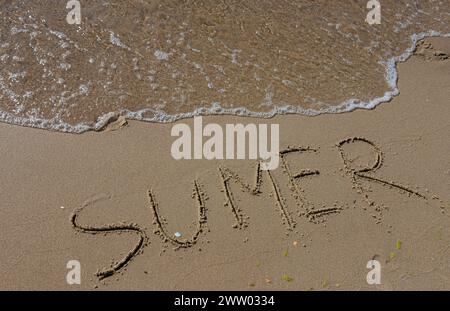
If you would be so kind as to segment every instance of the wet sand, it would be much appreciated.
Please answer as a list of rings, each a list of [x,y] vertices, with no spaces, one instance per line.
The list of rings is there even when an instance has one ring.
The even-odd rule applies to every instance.
[[[165,122],[194,114],[225,114],[263,116],[286,113],[311,114],[348,111],[358,107],[370,108],[389,99],[397,93],[392,65],[395,58],[409,52],[415,41],[414,35],[450,34],[449,2],[435,0],[407,1],[393,1],[382,5],[382,21],[380,25],[369,25],[365,20],[368,11],[366,0],[351,1],[305,0],[286,1],[270,0],[203,0],[165,0],[91,0],[82,4],[82,24],[70,26],[66,21],[66,1],[43,0],[38,2],[23,0],[12,1],[0,0],[0,16],[3,21],[0,26],[0,120],[10,123],[64,131],[79,132],[95,127],[109,112],[119,112],[135,119]]]

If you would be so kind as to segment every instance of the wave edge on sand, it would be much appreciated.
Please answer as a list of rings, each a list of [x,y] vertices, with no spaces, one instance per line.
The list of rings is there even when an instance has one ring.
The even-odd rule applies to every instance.
[[[322,114],[336,114],[349,112],[359,109],[364,109],[371,110],[383,103],[389,102],[400,93],[398,86],[398,75],[397,64],[408,60],[414,53],[419,42],[427,38],[437,37],[450,38],[450,33],[443,33],[433,30],[429,30],[431,31],[410,35],[411,44],[401,55],[393,57],[385,61],[380,61],[380,64],[384,65],[386,71],[385,78],[390,90],[385,92],[383,96],[371,99],[367,102],[363,102],[357,99],[349,99],[337,105],[330,105],[326,108],[316,110],[311,108],[307,109],[291,105],[281,106],[277,106],[269,112],[257,112],[249,110],[245,107],[229,108],[222,108],[218,102],[212,103],[211,107],[202,107],[188,113],[173,114],[173,115],[157,111],[151,108],[146,108],[136,111],[123,110],[117,111],[112,111],[101,116],[97,120],[95,124],[90,124],[85,122],[74,125],[64,122],[56,118],[50,119],[45,119],[34,117],[25,118],[17,116],[5,111],[0,111],[0,121],[10,124],[48,130],[70,133],[79,134],[90,131],[101,131],[110,123],[116,120],[115,116],[123,116],[127,119],[132,120],[159,123],[170,123],[197,116],[230,115],[246,117],[269,118],[279,115],[296,114],[310,116],[316,116]],[[145,117],[146,114],[152,114],[152,117]]]

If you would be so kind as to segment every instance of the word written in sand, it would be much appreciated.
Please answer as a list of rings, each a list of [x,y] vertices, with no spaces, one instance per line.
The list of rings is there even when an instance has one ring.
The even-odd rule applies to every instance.
[[[91,205],[92,205],[101,200],[110,199],[110,197],[104,198],[96,198],[85,203],[71,215],[71,223],[74,229],[78,232],[92,234],[123,233],[132,233],[138,235],[138,241],[132,249],[120,260],[116,262],[110,267],[96,272],[96,275],[100,280],[111,276],[125,267],[136,255],[140,253],[148,241],[145,231],[136,224],[132,223],[128,224],[112,224],[101,226],[96,226],[80,225],[78,222],[78,217],[82,210]]]
[[[262,170],[274,170],[278,168],[279,162],[279,124],[271,124],[270,129],[270,151],[268,147],[269,140],[268,125],[264,124],[254,125],[256,124],[225,124],[225,137],[223,128],[218,124],[210,123],[203,127],[202,117],[195,117],[193,133],[187,124],[177,124],[173,126],[171,133],[172,137],[179,137],[173,143],[171,149],[172,157],[177,160],[185,159],[188,160],[194,159],[221,160],[225,159],[230,160],[236,159],[241,160],[246,159],[246,151],[248,148],[248,159],[261,161]],[[210,137],[204,143],[203,137]],[[224,138],[225,142],[226,151],[224,149]]]
[[[291,155],[314,154],[319,153],[318,148],[306,147],[290,147],[279,152],[279,156],[282,167],[282,171],[288,182],[288,188],[299,209],[298,214],[294,217],[283,194],[284,190],[271,170],[263,171],[261,162],[256,162],[253,186],[246,182],[235,172],[223,166],[218,166],[218,176],[222,185],[222,191],[225,200],[224,205],[230,212],[234,221],[233,228],[244,230],[249,226],[248,217],[242,208],[233,184],[237,184],[241,192],[251,196],[267,196],[267,202],[272,201],[274,208],[286,230],[286,234],[293,232],[298,221],[302,219],[315,224],[324,222],[330,216],[339,214],[348,208],[347,204],[328,207],[318,207],[306,197],[305,190],[300,187],[300,181],[311,178],[320,178],[322,170],[309,168],[294,170]],[[410,187],[375,175],[383,163],[383,154],[377,144],[363,137],[353,137],[339,142],[334,146],[343,161],[345,175],[349,178],[354,190],[373,211],[377,223],[381,223],[382,207],[371,199],[372,190],[365,185],[369,184],[377,184],[397,191],[408,196],[423,200],[428,204],[429,200],[428,196]],[[197,214],[196,228],[191,237],[175,236],[166,229],[167,223],[162,214],[162,209],[158,202],[154,191],[149,190],[147,194],[152,214],[154,231],[164,244],[168,243],[173,245],[175,250],[191,248],[203,237],[209,232],[207,225],[207,196],[199,180],[195,179],[193,183],[193,198],[196,204]],[[79,223],[79,215],[86,208],[93,205],[101,200],[109,200],[112,196],[108,196],[87,201],[71,215],[71,223],[75,230],[81,233],[94,234],[100,234],[127,233],[136,235],[137,239],[136,243],[122,259],[113,263],[111,267],[100,270],[95,274],[101,279],[109,277],[120,271],[138,255],[149,242],[146,232],[142,227],[134,223],[124,223],[95,226],[84,225]],[[369,149],[373,157],[373,162],[356,167],[349,146],[363,146]],[[439,200],[436,196],[432,196],[433,200]],[[268,184],[263,188],[263,182]]]

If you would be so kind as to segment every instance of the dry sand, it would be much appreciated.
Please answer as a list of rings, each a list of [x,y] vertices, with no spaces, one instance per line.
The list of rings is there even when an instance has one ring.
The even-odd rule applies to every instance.
[[[226,123],[271,122],[280,124],[281,146],[308,147],[317,151],[286,154],[289,172],[280,168],[269,175],[262,171],[260,195],[245,193],[224,168],[225,183],[221,178],[219,166],[238,172],[242,180],[254,183],[256,163],[249,161],[174,161],[170,154],[172,124],[133,122],[117,131],[73,135],[0,124],[0,226],[1,230],[0,289],[91,290],[143,289],[148,290],[343,290],[409,290],[450,289],[450,191],[450,86],[450,61],[430,48],[425,48],[405,63],[399,65],[400,96],[374,110],[312,117],[294,115],[277,117],[269,120],[232,117],[207,117],[204,122]],[[382,285],[369,286],[366,281],[367,263],[373,257],[382,264]],[[73,259],[81,261],[82,285],[67,285],[66,280],[66,263]],[[320,174],[303,178],[290,185],[287,173],[295,174],[304,169],[319,170]],[[435,48],[450,54],[450,40],[430,39]],[[381,154],[382,159],[376,172],[354,173],[356,169],[372,165]],[[98,271],[113,274],[102,281],[94,274]],[[172,236],[180,231],[188,241],[180,242]],[[362,138],[343,143],[339,149],[338,143],[355,137]],[[227,191],[232,193],[232,202],[227,204]],[[124,257],[128,264],[119,270]],[[296,189],[301,199],[294,199]],[[330,213],[318,213],[325,208]]]

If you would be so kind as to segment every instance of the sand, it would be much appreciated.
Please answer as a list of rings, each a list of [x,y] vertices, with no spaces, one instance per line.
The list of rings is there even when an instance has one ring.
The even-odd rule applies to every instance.
[[[134,121],[115,123],[114,131],[90,132],[80,135],[58,133],[4,124],[0,124],[0,240],[0,290],[117,290],[121,289],[170,290],[450,290],[450,284],[450,191],[450,104],[450,61],[434,50],[450,53],[449,39],[429,39],[434,48],[425,48],[399,67],[400,96],[370,111],[360,110],[349,113],[311,117],[292,115],[263,119],[222,116],[204,118],[204,122],[227,123],[280,123],[283,166],[274,171],[257,173],[257,163],[253,161],[174,161],[170,153],[172,124],[157,124]],[[374,258],[381,263],[381,285],[368,285],[366,263]],[[77,259],[81,264],[81,285],[68,285],[66,263]],[[179,121],[192,125],[193,119]]]

